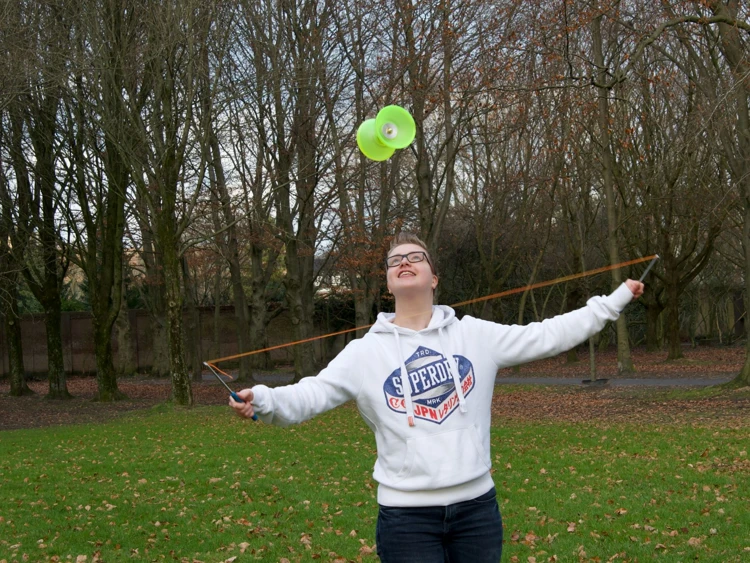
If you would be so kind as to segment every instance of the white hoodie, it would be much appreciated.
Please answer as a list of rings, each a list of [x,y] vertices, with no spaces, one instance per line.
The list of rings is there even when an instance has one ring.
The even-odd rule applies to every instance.
[[[498,369],[556,355],[573,347],[600,331],[607,321],[615,320],[633,297],[624,283],[609,296],[591,298],[582,309],[522,327],[503,325],[466,316],[459,321],[449,306],[435,306],[428,328],[416,331],[391,324],[394,314],[380,313],[375,324],[363,338],[353,341],[317,376],[304,378],[299,383],[277,388],[255,385],[253,404],[256,413],[263,422],[284,426],[301,422],[350,400],[355,400],[361,415],[375,434],[377,453],[373,476],[378,483],[378,503],[388,506],[442,506],[475,498],[492,489],[490,446],[490,419],[493,390]],[[403,385],[405,372],[410,385]]]

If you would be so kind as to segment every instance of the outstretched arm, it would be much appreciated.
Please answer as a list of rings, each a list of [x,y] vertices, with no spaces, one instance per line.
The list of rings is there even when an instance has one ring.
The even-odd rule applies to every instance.
[[[360,340],[353,341],[316,376],[304,378],[297,383],[273,388],[263,385],[257,385],[250,389],[243,389],[237,393],[244,403],[238,402],[230,398],[229,404],[241,418],[251,418],[255,413],[261,421],[279,426],[286,426],[302,422],[356,397],[363,381],[362,354],[367,351],[367,346],[363,347]]]
[[[523,325],[505,325],[473,319],[484,331],[483,339],[492,358],[499,368],[512,366],[552,356],[570,349],[600,331],[608,322],[616,320],[626,305],[643,293],[643,284],[633,280],[627,280],[608,296],[591,298],[583,308],[542,321]]]

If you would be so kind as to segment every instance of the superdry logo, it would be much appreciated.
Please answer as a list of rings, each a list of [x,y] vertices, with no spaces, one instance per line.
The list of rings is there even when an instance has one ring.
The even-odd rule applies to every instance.
[[[419,347],[406,361],[408,377],[415,417],[440,424],[458,407],[458,397],[447,359],[440,353],[424,347]],[[389,375],[384,384],[384,394],[389,407],[394,411],[402,413],[406,412],[401,371],[399,367]],[[472,362],[462,356],[455,356],[458,363],[459,377],[464,396],[468,396],[475,384]]]

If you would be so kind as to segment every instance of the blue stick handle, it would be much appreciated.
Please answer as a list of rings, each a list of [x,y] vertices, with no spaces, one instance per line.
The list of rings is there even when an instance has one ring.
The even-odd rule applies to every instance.
[[[244,403],[245,401],[236,394],[234,391],[230,392],[231,397],[237,402],[240,403]],[[257,415],[253,413],[252,420],[257,421],[258,419]]]
[[[653,266],[659,259],[659,255],[654,255],[654,257],[649,264],[646,269],[641,276],[639,280],[641,282],[642,282]]]

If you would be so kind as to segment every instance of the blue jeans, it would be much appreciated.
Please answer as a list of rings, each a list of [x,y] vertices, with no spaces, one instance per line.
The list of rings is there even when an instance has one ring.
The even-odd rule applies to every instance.
[[[503,526],[494,488],[488,492],[474,499],[446,506],[422,507],[409,508],[380,506],[376,530],[376,542],[378,555],[383,563],[498,563],[501,558],[503,538]]]

